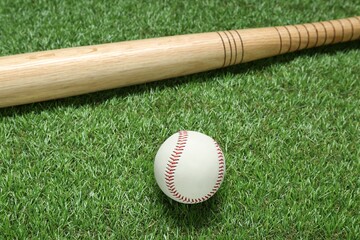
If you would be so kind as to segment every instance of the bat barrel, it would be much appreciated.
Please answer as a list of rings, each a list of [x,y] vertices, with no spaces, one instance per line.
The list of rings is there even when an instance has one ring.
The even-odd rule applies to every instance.
[[[220,68],[223,60],[223,51],[219,36],[215,33],[202,33],[140,40],[72,48],[22,54],[0,58],[0,107],[4,107],[61,98],[104,90],[149,82],[164,79]]]

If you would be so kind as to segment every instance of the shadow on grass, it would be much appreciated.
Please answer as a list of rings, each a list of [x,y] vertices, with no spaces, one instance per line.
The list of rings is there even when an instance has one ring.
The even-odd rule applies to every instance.
[[[96,106],[112,98],[124,98],[129,95],[137,94],[150,91],[155,89],[160,90],[166,88],[172,88],[178,85],[186,84],[191,81],[202,82],[206,81],[210,77],[222,76],[227,73],[239,74],[243,74],[249,71],[261,71],[272,65],[286,63],[291,61],[296,58],[303,56],[313,56],[319,54],[333,55],[338,53],[355,49],[360,49],[360,45],[359,41],[352,41],[354,42],[343,43],[327,46],[311,49],[303,50],[298,52],[286,54],[233,66],[222,69],[199,73],[188,76],[181,77],[155,82],[139,85],[104,91],[78,96],[44,102],[5,108],[0,110],[0,117],[8,117],[30,113],[38,113],[47,110],[55,109],[61,107],[67,107]]]
[[[204,227],[208,226],[220,221],[221,213],[221,207],[222,205],[221,198],[216,194],[208,200],[204,202],[196,204],[185,204],[179,203],[169,198],[163,193],[159,189],[158,194],[158,198],[160,202],[163,207],[163,212],[162,216],[166,219],[168,224],[177,227],[181,230],[186,230],[190,229],[193,230],[200,229]]]

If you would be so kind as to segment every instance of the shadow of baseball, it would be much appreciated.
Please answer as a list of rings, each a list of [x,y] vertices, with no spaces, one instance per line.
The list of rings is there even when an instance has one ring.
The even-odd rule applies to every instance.
[[[159,197],[159,201],[163,207],[163,212],[162,214],[168,224],[169,227],[177,229],[180,233],[186,233],[190,230],[194,230],[209,226],[209,225],[216,226],[220,221],[222,214],[222,202],[221,191],[217,193],[209,199],[201,203],[195,204],[185,204],[177,202],[169,198],[164,194],[160,190],[158,193]]]

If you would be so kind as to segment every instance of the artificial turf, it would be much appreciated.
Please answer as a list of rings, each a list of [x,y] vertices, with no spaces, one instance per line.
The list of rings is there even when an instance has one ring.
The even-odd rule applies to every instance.
[[[36,104],[0,109],[0,239],[56,238],[172,239],[257,238],[298,239],[302,238],[357,239],[360,235],[360,41],[288,54],[224,69],[158,82]],[[220,1],[59,1],[37,1],[1,0],[0,5],[0,56],[19,53],[84,45],[189,33],[302,23],[355,16],[360,14],[360,5],[355,1]],[[173,133],[181,129],[194,130],[208,134],[218,141],[226,156],[227,172],[223,186],[214,197],[202,204],[190,205],[179,204],[166,197],[157,186],[153,174],[153,159],[160,144]]]

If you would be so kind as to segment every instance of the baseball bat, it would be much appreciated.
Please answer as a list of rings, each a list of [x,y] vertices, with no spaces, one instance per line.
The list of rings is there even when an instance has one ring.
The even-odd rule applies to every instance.
[[[305,24],[236,30],[183,35],[96,45],[29,53],[0,57],[0,108],[73,96],[103,90],[138,84],[216,69],[250,61],[310,48],[360,39],[360,16],[348,18]]]

